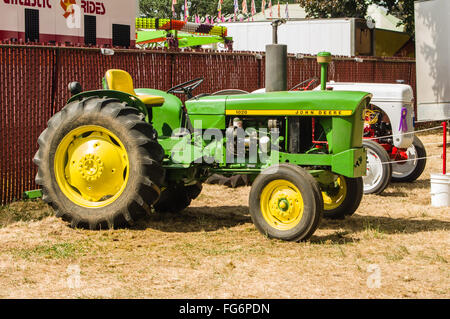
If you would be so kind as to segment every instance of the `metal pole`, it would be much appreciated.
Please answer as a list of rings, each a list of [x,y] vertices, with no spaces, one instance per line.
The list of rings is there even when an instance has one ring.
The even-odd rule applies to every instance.
[[[442,122],[443,128],[443,164],[443,175],[446,175],[446,153],[447,135],[447,121],[443,121],[445,122]]]
[[[272,35],[273,43],[271,44],[278,44],[277,30],[278,26],[277,24],[272,24],[273,28],[272,29]]]

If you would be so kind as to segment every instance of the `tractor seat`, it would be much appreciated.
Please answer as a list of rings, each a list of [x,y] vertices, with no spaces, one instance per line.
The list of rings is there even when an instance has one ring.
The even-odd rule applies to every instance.
[[[137,96],[136,92],[134,90],[133,81],[131,75],[127,72],[122,70],[116,69],[111,69],[106,72],[105,76],[105,80],[107,87],[107,89],[119,91],[130,94],[136,97],[148,106],[152,107],[156,107],[164,105],[165,100],[163,97],[150,95],[141,95]]]

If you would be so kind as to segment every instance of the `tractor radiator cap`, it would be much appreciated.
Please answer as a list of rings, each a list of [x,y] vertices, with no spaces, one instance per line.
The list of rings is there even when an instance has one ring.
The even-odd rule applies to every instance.
[[[327,52],[319,52],[317,56],[317,62],[320,63],[329,63],[333,60],[332,59],[331,53]]]

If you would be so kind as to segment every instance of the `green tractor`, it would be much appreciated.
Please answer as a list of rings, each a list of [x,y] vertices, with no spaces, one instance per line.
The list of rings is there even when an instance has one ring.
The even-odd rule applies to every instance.
[[[203,182],[214,173],[229,176],[246,173],[252,181],[249,203],[250,216],[258,230],[268,237],[291,241],[306,240],[313,234],[323,216],[340,219],[355,212],[359,205],[363,194],[362,178],[366,170],[366,153],[362,145],[364,111],[372,96],[365,92],[330,91],[280,92],[252,94],[231,90],[193,96],[193,91],[204,79],[196,79],[176,86],[166,92],[154,89],[134,89],[131,76],[123,70],[108,70],[103,81],[104,90],[82,92],[80,85],[75,82],[68,85],[73,95],[64,108],[53,116],[38,141],[40,147],[34,159],[38,169],[36,181],[42,188],[43,200],[53,207],[57,215],[70,223],[72,227],[103,229],[129,225],[147,213],[183,210],[201,193]],[[186,93],[187,99],[184,105],[175,94]]]

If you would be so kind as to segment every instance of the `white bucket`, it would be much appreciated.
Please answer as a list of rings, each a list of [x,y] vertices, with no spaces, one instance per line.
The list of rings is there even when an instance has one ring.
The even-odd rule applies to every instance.
[[[431,174],[431,205],[434,207],[446,207],[450,206],[450,173],[445,174],[447,175],[441,174]]]

